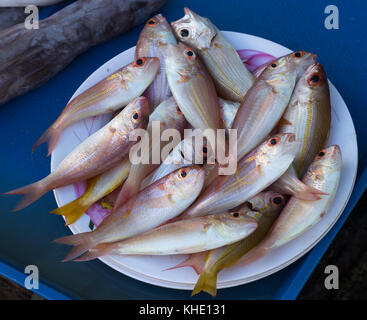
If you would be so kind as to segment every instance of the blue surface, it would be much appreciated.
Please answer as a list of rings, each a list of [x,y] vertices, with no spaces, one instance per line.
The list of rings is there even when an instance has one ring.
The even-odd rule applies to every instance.
[[[366,156],[367,150],[365,125],[367,44],[362,34],[366,29],[367,1],[327,1],[317,0],[300,2],[288,0],[276,1],[263,0],[251,1],[187,1],[169,0],[161,11],[168,20],[172,21],[182,17],[185,4],[202,15],[208,17],[222,30],[242,32],[259,36],[276,42],[294,50],[302,49],[316,52],[330,79],[344,98],[352,116],[357,132],[360,162],[356,185],[347,207],[338,222],[322,241],[308,254],[290,266],[273,275],[249,284],[219,291],[218,299],[294,299],[302,288],[323,254],[363,193],[367,185]],[[60,217],[47,213],[56,207],[53,194],[50,192],[34,204],[18,213],[11,212],[19,197],[0,195],[0,273],[21,284],[25,281],[23,271],[26,265],[37,265],[40,271],[41,285],[37,293],[49,298],[118,299],[190,299],[189,291],[172,290],[153,286],[132,279],[113,270],[99,261],[83,263],[61,263],[60,260],[70,248],[50,243],[53,239],[70,233]],[[142,25],[114,40],[94,48],[74,60],[65,70],[41,87],[0,107],[0,135],[4,143],[0,150],[0,193],[40,179],[49,173],[50,161],[45,157],[46,147],[42,146],[31,155],[31,150],[34,143],[43,132],[56,118],[79,85],[98,67],[119,53],[135,45]],[[328,31],[324,27],[324,7],[330,4],[338,5],[340,15],[340,29]],[[61,7],[56,6],[42,9],[42,15],[46,16]],[[194,297],[204,299],[210,297],[204,294]]]

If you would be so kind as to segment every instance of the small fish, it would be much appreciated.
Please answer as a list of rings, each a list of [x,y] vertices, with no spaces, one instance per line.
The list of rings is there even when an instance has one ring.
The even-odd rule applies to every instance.
[[[80,144],[60,162],[56,169],[46,177],[39,181],[21,188],[7,192],[6,194],[25,194],[14,210],[16,211],[24,208],[38,199],[47,192],[53,189],[89,179],[115,166],[123,160],[128,154],[130,147],[137,142],[132,141],[130,135],[137,128],[145,129],[148,123],[149,115],[149,109],[146,97],[139,97],[132,102],[108,123],[85,140]]]
[[[298,51],[285,56],[278,58],[269,64],[264,70],[247,93],[245,98],[240,107],[233,122],[232,129],[237,129],[237,153],[238,159],[240,159],[267,137],[279,121],[287,106],[297,80],[304,72],[307,67],[315,61],[316,55],[302,51]]]
[[[292,197],[289,201],[272,227],[267,236],[259,245],[240,259],[239,265],[244,266],[255,261],[272,250],[281,246],[298,237],[322,219],[330,207],[337,191],[339,183],[342,163],[341,150],[337,145],[333,145],[320,151],[308,169],[302,181],[307,185],[317,189],[325,193],[319,200],[312,201],[302,200]]]
[[[183,131],[187,124],[186,120],[176,103],[173,97],[172,97],[160,103],[150,116],[147,131],[149,138],[149,145],[142,145],[141,158],[149,158],[149,163],[145,164],[141,162],[131,165],[131,169],[127,179],[123,185],[115,204],[114,211],[118,208],[126,201],[135,195],[140,190],[141,184],[145,177],[150,174],[153,170],[159,166],[159,163],[153,161],[154,154],[159,155],[159,162],[165,159],[161,159],[162,150],[170,141],[163,141],[158,137],[153,138],[153,128],[154,122],[159,125],[160,131],[160,135],[167,129],[175,129],[182,135]],[[173,143],[170,144],[174,147]]]
[[[67,204],[55,210],[51,211],[51,213],[62,215],[65,217],[66,225],[69,225],[77,221],[89,207],[115,190],[127,177],[129,173],[131,165],[129,159],[124,159],[121,163],[101,174],[88,180],[87,183],[86,192],[82,196]]]
[[[217,28],[209,19],[201,17],[186,7],[184,8],[185,16],[171,24],[177,38],[182,42],[196,50],[202,60],[213,78],[217,89],[220,96],[226,99],[241,102],[244,98],[245,94],[254,82],[254,78],[251,73],[247,70],[237,52]]]
[[[232,101],[221,99],[223,98],[219,98],[219,100],[221,115],[223,121],[224,127],[227,131],[232,128],[233,121],[240,106],[240,104],[241,103]]]
[[[216,297],[217,287],[217,276],[220,271],[224,269],[232,266],[245,254],[263,240],[285,204],[286,200],[284,196],[276,192],[270,191],[260,193],[253,198],[249,200],[251,210],[255,210],[252,215],[258,223],[258,227],[254,232],[244,239],[236,243],[209,251],[206,256],[204,261],[204,265],[192,293],[193,296],[201,291],[204,291]],[[247,209],[247,203],[239,209],[239,211]]]
[[[278,129],[279,132],[288,132],[296,134],[296,139],[302,141],[302,146],[295,159],[294,164],[298,176],[302,177],[313,160],[318,151],[325,147],[329,136],[331,120],[331,110],[328,80],[322,65],[318,63],[311,64],[298,82],[296,86],[288,106],[281,120],[281,124]]]
[[[227,245],[242,239],[252,233],[257,228],[257,223],[255,219],[246,214],[239,212],[234,212],[195,218],[169,223],[132,238],[126,240],[113,243],[100,244],[92,249],[87,253],[74,261],[88,261],[107,254],[116,255],[164,255],[193,253],[208,250]]]
[[[178,170],[164,177],[142,190],[136,197],[136,204],[132,207],[132,211],[128,212],[127,208],[131,207],[130,200],[117,210],[112,213],[92,232],[86,232],[65,237],[55,240],[55,242],[75,246],[65,258],[64,261],[69,261],[79,256],[88,250],[102,243],[119,241],[150,230],[175,217],[185,210],[194,201],[201,191],[204,181],[204,171],[201,167],[195,166],[190,166]]]
[[[317,189],[307,185],[300,180],[299,179],[293,165],[291,165],[283,175],[274,183],[268,188],[270,189],[284,194],[291,195],[302,200],[319,200],[321,195],[326,195],[321,191],[317,190]]]
[[[33,150],[38,146],[46,142],[48,143],[48,157],[56,146],[62,131],[71,124],[88,117],[110,113],[117,111],[125,106],[136,98],[139,97],[154,79],[160,67],[160,63],[158,58],[152,58],[140,58],[113,73],[77,96],[71,101],[67,105],[57,119],[39,139],[34,145]]]
[[[165,72],[165,52],[166,44],[169,43],[173,45],[177,45],[177,42],[170,26],[164,17],[160,14],[159,14],[148,20],[139,37],[135,51],[135,59],[146,57],[158,57],[160,61],[160,70],[152,83],[144,93],[144,94],[148,99],[150,107],[152,111],[162,102],[170,97],[171,93],[168,84]]]
[[[279,178],[288,168],[292,162],[300,144],[295,140],[295,134],[278,134],[265,141],[245,157],[239,161],[236,173],[228,178],[219,176],[204,190],[190,208],[179,217],[186,218],[208,214],[213,214],[233,208],[241,204],[269,186]],[[221,179],[226,179],[222,184]],[[218,190],[218,183],[220,187]]]

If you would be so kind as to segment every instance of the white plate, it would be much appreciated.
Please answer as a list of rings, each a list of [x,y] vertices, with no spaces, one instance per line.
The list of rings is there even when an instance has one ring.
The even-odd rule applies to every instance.
[[[296,239],[244,268],[240,268],[235,266],[220,273],[218,279],[218,288],[224,288],[247,283],[269,275],[287,266],[302,256],[320,241],[335,223],[341,214],[350,196],[354,184],[357,171],[357,145],[355,129],[347,107],[342,98],[334,86],[330,82],[330,89],[332,109],[332,120],[329,144],[338,144],[342,150],[343,162],[340,185],[332,206],[322,220],[311,229]],[[165,287],[180,289],[192,289],[198,277],[191,268],[183,268],[166,271],[162,271],[182,261],[186,256],[167,256],[125,257],[107,256],[99,259],[103,262],[120,272],[133,278],[152,284]],[[60,140],[51,157],[51,172],[62,159],[84,139],[107,122],[110,116],[104,116],[86,120],[75,124],[66,129],[61,136]],[[290,50],[274,42],[250,35],[232,32],[222,32],[228,40],[237,50],[244,49],[252,49],[267,53],[277,57],[290,53]],[[130,48],[109,61],[97,70],[81,85],[72,98],[121,67],[133,61],[134,48]],[[61,206],[75,199],[80,192],[80,187],[69,186],[54,190],[57,205]],[[71,231],[75,233],[89,231],[89,218],[86,214],[70,227]]]

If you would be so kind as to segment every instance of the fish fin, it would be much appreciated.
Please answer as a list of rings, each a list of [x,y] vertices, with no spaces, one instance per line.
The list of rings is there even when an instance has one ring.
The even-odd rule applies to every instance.
[[[198,253],[190,254],[188,258],[187,258],[183,261],[175,266],[162,270],[165,271],[172,270],[174,269],[186,267],[190,267],[199,275],[202,271],[205,263],[205,259],[207,252],[200,252]]]
[[[110,250],[109,244],[107,243],[103,243],[105,244],[100,244],[97,246],[93,248],[89,249],[90,250],[79,257],[75,259],[72,260],[75,262],[83,262],[93,260],[99,257],[106,255]]]
[[[205,291],[206,292],[214,297],[216,296],[217,292],[217,273],[215,272],[208,272],[204,269],[202,273],[201,273],[191,294],[191,296],[193,296],[201,292],[201,291]]]
[[[238,261],[235,265],[238,265],[242,267],[246,266],[251,263],[259,259],[267,253],[269,251],[268,250],[266,246],[265,247],[266,239],[261,242],[255,247],[251,250],[249,251],[240,259]]]
[[[65,219],[65,225],[67,226],[72,224],[78,220],[89,207],[89,205],[82,205],[80,199],[80,198],[77,199],[63,206],[52,211],[51,212],[51,213],[59,215],[63,215]]]
[[[297,199],[303,200],[307,200],[312,201],[319,200],[321,199],[320,195],[328,195],[328,193],[325,193],[315,188],[302,183],[302,190],[298,191],[293,194]]]
[[[43,179],[32,184],[4,193],[10,195],[23,194],[24,196],[12,211],[18,211],[26,207],[37,200],[47,192],[49,191],[43,182]]]
[[[46,130],[36,142],[32,149],[32,154],[34,150],[34,149],[40,145],[46,142],[48,143],[48,152],[47,157],[50,155],[56,146],[58,141],[61,134],[61,128],[55,128],[51,127]]]
[[[61,261],[66,262],[72,260],[78,257],[85,252],[92,248],[96,245],[91,239],[90,234],[91,236],[91,232],[83,232],[85,233],[76,234],[56,239],[53,242],[61,244],[72,245],[75,247],[67,254],[67,256]]]
[[[290,125],[292,125],[292,122],[291,122],[285,118],[283,117],[282,117],[277,124],[277,126]]]
[[[126,202],[130,199],[137,194],[140,188],[140,184],[136,183],[129,183],[129,181],[125,181],[120,191],[114,204],[114,212],[118,209]],[[127,211],[131,211],[134,204],[133,200],[131,206],[129,206],[130,210]]]

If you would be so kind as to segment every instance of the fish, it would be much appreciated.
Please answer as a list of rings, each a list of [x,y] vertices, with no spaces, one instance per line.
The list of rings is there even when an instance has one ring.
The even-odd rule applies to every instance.
[[[108,254],[115,255],[161,255],[184,254],[205,251],[235,242],[251,234],[257,228],[257,223],[255,219],[244,213],[238,212],[227,213],[194,218],[175,222],[164,225],[132,238],[112,243],[107,243],[98,245],[82,256],[74,261],[88,261]]]
[[[220,98],[219,99],[219,100],[221,115],[224,127],[228,133],[229,128],[230,129],[231,129],[235,116],[240,106],[240,102],[231,101]]]
[[[179,42],[178,46],[167,45],[167,53],[165,62],[166,66],[166,73],[170,89],[180,109],[188,122],[193,128],[201,130],[208,137],[208,130],[212,130],[216,139],[216,146],[212,144],[212,140],[208,139],[214,151],[216,147],[221,150],[221,154],[225,154],[227,144],[224,135],[218,134],[217,129],[223,129],[223,123],[221,118],[218,98],[213,81],[200,60],[192,49]],[[234,154],[233,151],[230,156]]]
[[[247,92],[254,82],[254,77],[246,68],[237,52],[229,42],[225,38],[215,25],[207,18],[201,17],[185,6],[184,10],[185,14],[183,18],[171,23],[172,27],[177,38],[182,42],[194,49],[200,57],[214,80],[218,93],[222,98],[233,101],[242,102]]]
[[[75,246],[68,254],[63,261],[68,261],[74,259],[90,249],[100,244],[114,242],[134,236],[157,227],[166,221],[175,217],[185,210],[194,201],[201,191],[204,181],[204,170],[198,166],[189,166],[175,171],[143,189],[137,196],[135,205],[133,206],[130,215],[126,209],[131,207],[128,201],[116,211],[112,212],[94,231],[81,233],[53,240],[58,243]]]
[[[131,165],[128,157],[116,166],[88,180],[85,193],[80,197],[71,202],[50,212],[52,213],[64,216],[65,220],[67,226],[76,222],[83,214],[91,206],[95,203],[111,193],[126,179],[129,173]]]
[[[187,124],[186,120],[176,103],[173,97],[171,97],[164,101],[151,113],[147,130],[149,137],[149,144],[142,145],[141,154],[141,160],[145,157],[149,160],[148,163],[144,163],[140,162],[132,165],[128,177],[124,183],[114,205],[114,210],[117,210],[122,204],[135,195],[140,189],[141,184],[145,177],[150,174],[153,170],[159,166],[160,161],[164,159],[161,151],[170,141],[164,141],[160,138],[163,132],[168,129],[176,129],[181,136]],[[159,130],[159,136],[155,135],[156,131],[152,126],[157,123]],[[153,161],[155,154],[159,155],[159,161]],[[175,142],[173,139],[171,146],[175,146]]]
[[[274,183],[268,188],[270,189],[284,194],[291,195],[302,200],[307,200],[311,201],[315,200],[319,200],[321,195],[325,195],[325,193],[317,189],[307,185],[301,181],[298,177],[293,165],[293,163],[282,176]]]
[[[203,191],[198,198],[179,218],[185,219],[190,217],[201,216],[207,214],[213,214],[233,208],[241,204],[269,186],[274,182],[286,171],[293,160],[300,144],[295,138],[295,134],[278,134],[263,142],[249,154],[239,161],[236,174],[229,177],[223,176],[219,176],[209,185]],[[219,179],[226,179],[223,183]]]
[[[317,55],[302,51],[297,51],[274,60],[266,67],[248,91],[245,98],[238,111],[233,122],[232,129],[237,130],[237,156],[239,160],[255,147],[269,135],[282,116],[288,104],[297,80],[303,74],[307,67],[315,61]]]
[[[209,251],[204,259],[204,265],[192,293],[192,295],[198,294],[200,291],[204,291],[216,297],[217,287],[217,276],[220,271],[226,268],[233,266],[240,258],[264,239],[272,225],[279,215],[286,202],[286,198],[282,194],[272,191],[267,191],[260,193],[243,205],[239,210],[249,209],[248,208],[249,203],[253,214],[252,215],[259,225],[254,232],[247,237],[240,241],[227,246],[222,247]]]
[[[302,180],[307,185],[316,188],[325,193],[319,200],[311,201],[297,199],[296,197],[291,197],[287,204],[281,212],[279,217],[275,222],[265,239],[257,246],[246,254],[238,261],[238,265],[243,267],[257,260],[266,254],[288,243],[302,234],[320,221],[324,217],[331,205],[335,197],[338,187],[340,179],[342,164],[342,155],[339,145],[332,145],[318,152]]]
[[[184,139],[178,144],[175,147],[164,160],[156,170],[151,173],[143,182],[142,184],[146,186],[154,182],[164,176],[180,168],[193,164],[202,164],[205,171],[205,177],[207,177],[212,169],[213,169],[215,164],[215,160],[213,156],[213,152],[205,141],[203,141],[202,149],[197,153],[195,146],[197,139],[202,139],[203,136],[201,132],[198,132],[194,130],[190,131],[185,130]]]
[[[152,111],[161,103],[169,98],[171,94],[168,84],[165,72],[165,49],[168,42],[173,45],[177,45],[176,39],[169,24],[162,14],[158,14],[147,21],[139,37],[135,51],[135,59],[146,57],[158,57],[160,61],[160,68],[154,80],[144,92],[144,96],[147,97]]]
[[[281,120],[281,123],[278,128],[278,132],[290,132],[296,134],[296,139],[302,141],[302,146],[295,159],[294,166],[299,177],[303,177],[307,169],[314,158],[318,151],[325,147],[329,136],[331,121],[331,109],[329,88],[328,81],[325,71],[320,63],[315,63],[310,65],[298,81],[291,98],[288,106]]]
[[[158,58],[152,57],[139,58],[108,76],[74,98],[68,103],[58,118],[42,135],[37,141],[33,147],[32,152],[40,145],[46,142],[48,143],[48,156],[52,153],[58,142],[61,134],[64,129],[73,123],[89,117],[116,112],[141,95],[154,79],[160,68],[160,62]]]
[[[145,129],[148,123],[149,115],[149,109],[146,97],[140,97],[134,100],[107,124],[87,138],[67,155],[58,165],[54,171],[44,178],[34,183],[18,189],[7,192],[6,194],[25,194],[13,211],[17,211],[24,208],[38,199],[47,192],[53,189],[72,184],[77,182],[84,181],[112,168],[119,163],[128,155],[130,147],[136,143],[133,138],[136,129]]]

